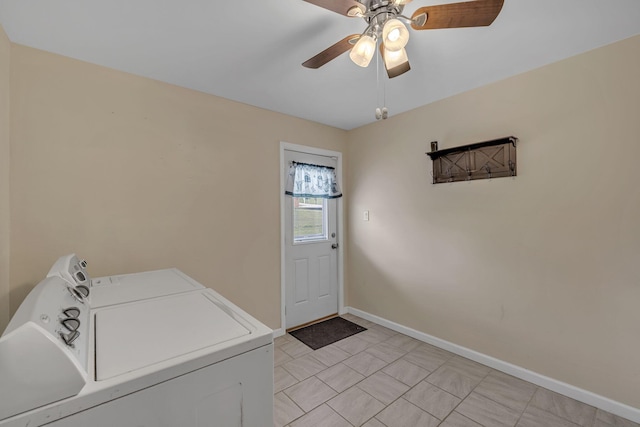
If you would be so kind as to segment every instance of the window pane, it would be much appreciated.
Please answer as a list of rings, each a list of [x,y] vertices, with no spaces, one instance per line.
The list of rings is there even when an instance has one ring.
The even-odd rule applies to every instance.
[[[298,242],[318,240],[327,240],[326,199],[318,198],[293,197],[293,214],[294,242]]]

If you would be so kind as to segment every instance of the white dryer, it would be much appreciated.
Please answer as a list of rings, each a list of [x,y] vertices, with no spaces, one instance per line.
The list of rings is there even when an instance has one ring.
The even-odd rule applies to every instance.
[[[75,253],[60,257],[48,272],[47,277],[60,277],[81,293],[85,293],[92,308],[104,307],[110,305],[191,291],[198,289],[205,289],[202,285],[175,268],[127,274],[108,276],[92,279],[87,270],[87,262],[78,258]]]
[[[141,274],[141,278],[160,277],[167,281],[167,286],[160,286],[156,295],[118,297],[113,296],[127,291],[126,282],[136,287],[134,280],[95,285],[89,277],[84,263],[80,269],[71,268],[71,282],[61,274],[51,273],[27,297],[0,339],[0,426],[109,427],[113,426],[148,427],[224,427],[273,425],[273,339],[271,330],[211,289],[205,288],[176,269]],[[94,308],[95,291],[104,285],[105,293]],[[73,278],[79,270],[86,280],[81,284]],[[185,283],[196,284],[189,290],[182,288]],[[168,277],[176,276],[173,289]],[[152,285],[138,285],[140,291]]]

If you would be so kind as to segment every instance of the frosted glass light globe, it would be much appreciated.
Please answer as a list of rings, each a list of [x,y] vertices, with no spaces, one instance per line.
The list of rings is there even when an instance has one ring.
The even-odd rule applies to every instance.
[[[376,42],[374,38],[368,35],[363,35],[357,42],[351,50],[349,55],[352,61],[356,64],[362,67],[367,67],[374,55],[376,47]]]
[[[387,21],[384,25],[382,35],[385,48],[390,51],[396,51],[405,47],[409,39],[409,32],[405,25],[400,20],[393,18]]]

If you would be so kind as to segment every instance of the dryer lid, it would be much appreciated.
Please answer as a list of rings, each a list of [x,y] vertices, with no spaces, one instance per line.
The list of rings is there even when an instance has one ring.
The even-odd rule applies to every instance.
[[[91,307],[96,308],[162,296],[175,294],[205,288],[175,268],[122,275],[110,276],[92,279]]]
[[[240,318],[206,292],[202,291],[182,294],[105,308],[95,312],[95,340],[96,380],[104,380],[182,356],[209,347],[214,351],[225,349],[236,344],[244,338],[251,335],[251,331],[240,322]]]

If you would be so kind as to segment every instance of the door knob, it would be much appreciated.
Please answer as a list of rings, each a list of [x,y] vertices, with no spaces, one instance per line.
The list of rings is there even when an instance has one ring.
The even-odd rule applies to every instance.
[[[331,246],[332,249],[336,249],[340,246],[336,243],[333,243]]]

